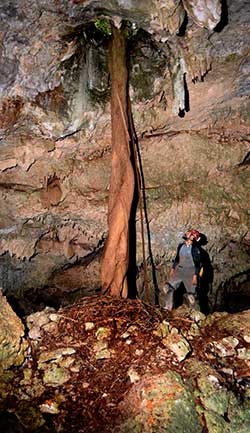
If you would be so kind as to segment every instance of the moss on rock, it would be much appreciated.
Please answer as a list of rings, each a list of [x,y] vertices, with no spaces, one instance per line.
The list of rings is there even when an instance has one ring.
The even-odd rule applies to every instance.
[[[125,403],[124,410],[126,413],[126,419],[119,430],[122,433],[129,433],[132,431],[150,433],[156,432],[161,433],[198,433],[202,433],[202,425],[196,412],[193,394],[193,390],[190,384],[184,383],[180,375],[174,372],[169,372],[163,375],[147,377],[142,380],[139,385],[135,384],[129,394],[128,399]]]

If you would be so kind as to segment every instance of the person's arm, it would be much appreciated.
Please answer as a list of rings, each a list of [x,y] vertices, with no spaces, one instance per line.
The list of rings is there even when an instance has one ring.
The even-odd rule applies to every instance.
[[[175,257],[172,262],[172,269],[175,269],[177,266],[179,262],[179,255],[180,249],[182,245],[183,244],[179,244],[177,248],[176,256]]]
[[[201,267],[202,267],[200,251],[198,247],[195,245],[193,246],[192,247],[192,253],[194,264],[194,274],[192,278],[193,284],[196,285],[198,284],[198,279]]]
[[[178,245],[176,255],[172,262],[172,265],[170,273],[170,277],[173,277],[175,273],[175,270],[179,262],[179,255],[180,249],[183,244],[182,243]]]

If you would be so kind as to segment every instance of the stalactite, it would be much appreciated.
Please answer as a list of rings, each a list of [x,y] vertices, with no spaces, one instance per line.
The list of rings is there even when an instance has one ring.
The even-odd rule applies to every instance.
[[[173,107],[173,112],[177,114],[182,111],[185,110],[185,97],[184,76],[187,71],[185,61],[182,57],[178,57],[175,61],[170,69],[170,71],[172,83],[174,102]]]
[[[221,17],[221,0],[182,0],[183,5],[189,15],[198,26],[207,28],[210,30],[214,29],[219,22]]]

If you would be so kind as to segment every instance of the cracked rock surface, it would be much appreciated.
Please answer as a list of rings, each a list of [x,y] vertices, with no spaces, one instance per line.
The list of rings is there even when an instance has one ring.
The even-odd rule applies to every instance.
[[[235,302],[240,310],[249,305],[250,294],[249,283],[249,139],[249,4],[244,1],[229,0],[221,6],[218,0],[157,1],[153,0],[115,1],[102,2],[96,1],[50,1],[2,0],[0,7],[0,233],[0,284],[8,298],[18,304],[18,308],[28,313],[48,305],[57,307],[81,296],[99,293],[100,287],[100,261],[107,232],[107,213],[111,152],[108,57],[108,40],[95,25],[97,19],[112,19],[118,26],[121,18],[130,22],[134,33],[128,41],[128,51],[132,108],[143,168],[146,202],[154,261],[159,290],[164,286],[176,246],[188,228],[195,227],[207,236],[208,243],[204,247],[213,266],[214,278],[208,293],[211,310],[230,307]],[[136,217],[138,293],[143,297],[141,265],[142,259],[139,212]]]

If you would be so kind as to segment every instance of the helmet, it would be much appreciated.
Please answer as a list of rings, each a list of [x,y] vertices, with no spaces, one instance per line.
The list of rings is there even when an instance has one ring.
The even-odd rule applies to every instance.
[[[197,243],[200,239],[200,232],[197,230],[190,230],[188,231],[187,231],[183,237],[185,239],[189,239],[193,241],[194,239]]]

